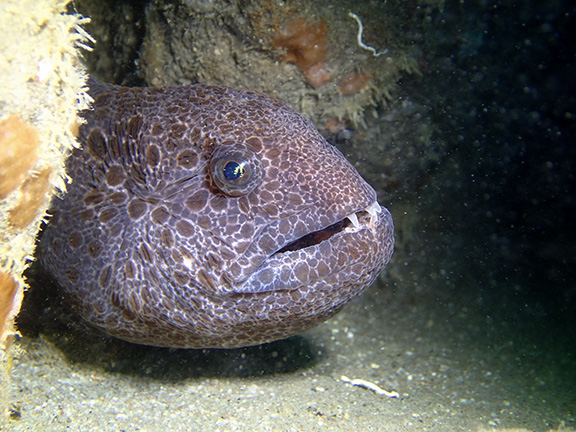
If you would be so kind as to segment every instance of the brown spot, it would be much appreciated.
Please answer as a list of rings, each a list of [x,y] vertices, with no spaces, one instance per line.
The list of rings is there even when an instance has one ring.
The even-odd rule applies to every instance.
[[[110,303],[116,308],[120,309],[121,307],[121,300],[118,292],[114,290],[110,290],[111,292],[109,298]],[[112,321],[111,324],[114,324]]]
[[[271,192],[267,190],[262,190],[260,193],[260,198],[262,202],[270,202],[274,200],[274,198]]]
[[[97,159],[101,160],[105,159],[108,153],[108,147],[106,138],[103,134],[100,129],[92,129],[89,134],[86,141],[86,145],[89,153]]]
[[[178,166],[189,169],[193,168],[197,165],[198,159],[197,153],[190,149],[186,149],[182,151],[177,155],[177,162]]]
[[[85,195],[83,199],[83,203],[87,206],[92,206],[90,205],[98,204],[104,201],[106,197],[104,193],[101,191],[97,189],[93,189]]]
[[[260,272],[258,278],[261,284],[266,285],[267,285],[271,284],[274,279],[275,272],[274,269],[268,268],[270,269],[265,269]]]
[[[87,209],[80,212],[79,215],[81,221],[88,221],[92,220],[95,216],[94,215],[94,211],[91,209]]]
[[[213,253],[208,253],[206,256],[209,266],[213,268],[217,268],[220,267],[224,264],[221,258],[217,255]]]
[[[174,245],[174,238],[173,234],[170,230],[166,229],[164,229],[161,234],[161,238],[162,244],[168,248],[172,248]]]
[[[275,204],[271,203],[266,203],[261,206],[261,210],[265,212],[273,218],[277,217],[279,213],[279,209],[278,208]]]
[[[102,269],[98,278],[98,282],[100,287],[105,289],[109,286],[112,279],[112,270],[110,266],[107,266]]]
[[[252,238],[254,234],[254,228],[252,224],[244,223],[243,223],[240,228],[240,233],[243,238],[248,239]]]
[[[68,243],[71,249],[76,249],[79,247],[83,244],[83,238],[80,232],[72,232],[69,237]]]
[[[87,247],[87,251],[89,255],[92,259],[95,259],[100,256],[101,252],[102,252],[103,248],[100,242],[96,241],[93,241],[89,243]]]
[[[197,128],[193,128],[189,133],[190,142],[193,143],[198,143],[202,137],[201,130]]]
[[[279,148],[275,147],[271,147],[273,148],[268,148],[270,149],[266,151],[266,158],[273,160],[279,157],[282,151]]]
[[[157,123],[152,124],[151,135],[159,136],[163,133],[164,129],[162,125],[163,124]]]
[[[129,260],[125,262],[125,275],[127,279],[133,279],[136,273],[136,269],[132,261]]]
[[[175,250],[172,250],[171,256],[174,261],[175,262],[179,264],[183,263],[183,258],[179,251]]]
[[[153,267],[148,267],[144,269],[144,273],[143,277],[144,279],[149,281],[153,286],[160,286],[161,282],[157,272],[156,271],[155,272]]]
[[[65,272],[67,278],[70,282],[74,284],[77,283],[79,276],[78,272],[76,269],[72,268],[68,268]]]
[[[151,212],[151,218],[153,222],[160,225],[165,224],[168,220],[170,215],[165,207],[158,207]]]
[[[112,186],[116,186],[122,184],[125,180],[125,172],[123,168],[118,165],[111,165],[106,172],[106,181],[108,185]]]
[[[170,128],[170,132],[172,137],[179,139],[188,131],[188,127],[187,124],[183,123],[173,123]],[[178,110],[180,109],[179,107]]]
[[[213,292],[217,292],[217,285],[214,280],[212,276],[208,274],[203,270],[199,270],[197,275],[198,279],[198,280],[202,286],[209,289]]]
[[[132,292],[131,291],[128,295],[128,310],[125,310],[125,312],[129,311],[130,315],[134,317],[133,319],[135,319],[136,318],[135,313],[141,312],[142,308],[142,301],[138,293]]]
[[[206,205],[208,198],[208,191],[199,190],[186,199],[185,204],[187,208],[193,212],[198,212],[202,210]]]
[[[134,115],[129,119],[127,127],[127,131],[130,137],[134,139],[138,138],[141,132],[143,121],[142,116],[138,115]]]
[[[111,136],[103,138],[106,139],[106,146],[105,150],[109,155],[113,159],[119,159],[125,150],[125,144],[119,137],[115,136]],[[102,157],[106,157],[105,153]]]
[[[160,151],[156,145],[152,144],[151,144],[147,147],[146,152],[146,161],[149,166],[153,167],[158,166],[161,160],[161,156]]]
[[[294,273],[297,279],[302,283],[306,283],[308,282],[309,274],[309,267],[307,263],[301,262],[296,265],[294,269]]]
[[[20,196],[17,205],[9,212],[8,223],[16,228],[22,229],[28,227],[41,212],[48,201],[48,192],[50,188],[49,177],[52,169],[46,168],[37,175],[26,179],[20,186]]]
[[[288,197],[288,201],[291,206],[293,206],[297,207],[302,205],[303,203],[303,201],[300,195],[294,194],[290,194]]]
[[[136,319],[136,315],[133,310],[123,308],[122,310],[121,308],[122,317],[127,321],[135,321]]]
[[[21,118],[15,115],[12,115],[0,122],[0,147],[2,150],[0,153],[0,199],[3,199],[17,187],[30,169],[37,162],[37,151],[40,144],[36,130],[23,121]]]
[[[237,202],[238,204],[238,209],[244,214],[249,214],[250,212],[250,204],[248,200],[244,197],[240,197]]]
[[[192,225],[188,222],[184,220],[177,221],[176,228],[178,232],[178,233],[185,237],[190,237],[194,235],[195,231],[194,226]]]
[[[152,252],[148,246],[144,243],[141,243],[139,249],[141,258],[148,263],[153,263],[154,261],[154,257]]]
[[[147,210],[147,204],[143,201],[137,198],[133,198],[130,202],[127,207],[128,214],[132,220],[136,220],[142,217]]]
[[[302,296],[301,292],[298,290],[293,290],[288,292],[293,302],[298,302],[301,300]]]
[[[135,292],[133,291],[128,294],[128,306],[130,310],[136,313],[141,313],[142,311],[142,299],[140,296],[140,292]]]
[[[270,251],[274,250],[277,246],[275,239],[268,234],[264,234],[258,243],[258,247],[262,250],[266,251]]]
[[[283,219],[279,221],[278,232],[283,235],[285,235],[289,233],[291,229],[292,226],[289,220],[287,219]]]
[[[132,163],[129,169],[130,177],[132,179],[136,182],[141,184],[144,185],[146,184],[146,174],[142,166],[138,163]]]
[[[228,135],[229,133],[234,131],[234,126],[231,124],[222,124],[218,127],[218,131],[219,131],[221,135]]]
[[[123,223],[116,223],[110,228],[109,233],[110,238],[113,238],[118,237],[119,234],[123,231],[125,227]]]
[[[172,276],[175,281],[179,284],[181,285],[185,285],[188,284],[190,278],[189,277],[189,276],[184,273],[180,272],[174,272]]]
[[[109,201],[112,202],[114,204],[121,204],[125,202],[127,198],[127,195],[123,192],[116,192],[111,195],[110,194]]]
[[[108,222],[112,219],[118,214],[118,210],[115,208],[108,208],[101,210],[98,216],[100,221],[104,223]]]
[[[245,142],[248,148],[254,152],[257,153],[261,152],[263,148],[262,140],[258,137],[252,136],[254,137],[251,137],[247,138]]]
[[[228,200],[226,197],[222,196],[213,196],[210,201],[210,208],[216,213],[218,213],[227,208],[227,204]]]
[[[324,277],[328,275],[330,273],[330,269],[322,260],[318,265],[316,269],[318,274],[320,277]]]

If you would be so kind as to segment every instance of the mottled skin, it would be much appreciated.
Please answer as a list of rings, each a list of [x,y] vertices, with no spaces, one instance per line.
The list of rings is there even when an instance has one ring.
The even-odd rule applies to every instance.
[[[252,92],[200,85],[183,87],[153,88],[109,87],[98,89],[93,111],[84,113],[87,123],[81,127],[80,138],[83,147],[70,157],[67,170],[72,180],[66,196],[53,202],[53,216],[40,241],[40,260],[86,321],[110,334],[129,341],[156,346],[198,348],[247,346],[284,338],[303,331],[335,314],[344,304],[370,286],[393,252],[393,223],[388,211],[376,204],[376,194],[338,150],[324,140],[310,122],[274,98]],[[243,157],[252,173],[247,185],[226,187],[227,178],[213,166]],[[358,227],[345,217],[357,213]]]

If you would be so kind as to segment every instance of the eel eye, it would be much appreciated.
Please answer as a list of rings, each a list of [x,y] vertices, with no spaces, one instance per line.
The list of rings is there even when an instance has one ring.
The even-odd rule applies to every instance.
[[[212,156],[210,162],[210,172],[212,180],[216,187],[225,194],[231,196],[240,196],[245,195],[254,189],[260,182],[262,169],[258,158],[253,151],[243,148],[227,148],[223,147],[215,151]]]
[[[223,167],[223,173],[225,178],[230,181],[240,180],[243,177],[248,176],[250,171],[251,171],[247,161],[232,161],[232,160],[225,163]]]

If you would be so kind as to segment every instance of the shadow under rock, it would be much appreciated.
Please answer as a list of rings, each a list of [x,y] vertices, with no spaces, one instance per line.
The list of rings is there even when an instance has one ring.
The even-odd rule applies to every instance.
[[[303,337],[296,336],[283,340],[257,346],[233,349],[183,349],[161,348],[135,344],[116,339],[86,325],[71,309],[56,286],[45,274],[38,264],[34,263],[25,273],[29,286],[17,322],[18,329],[24,336],[33,338],[41,336],[57,347],[71,363],[81,363],[100,368],[106,371],[167,381],[179,381],[196,377],[249,377],[288,373],[313,366],[318,360],[317,355],[318,349]]]

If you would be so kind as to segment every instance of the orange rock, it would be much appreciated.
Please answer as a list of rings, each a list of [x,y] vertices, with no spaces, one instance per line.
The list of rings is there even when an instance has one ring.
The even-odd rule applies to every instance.
[[[271,42],[272,48],[285,50],[283,61],[293,63],[299,67],[302,71],[305,71],[313,66],[325,61],[327,57],[329,49],[328,40],[328,31],[326,23],[322,20],[314,22],[310,22],[302,18],[298,18],[285,26],[276,36]]]
[[[13,312],[15,297],[19,286],[12,276],[4,272],[0,272],[0,341],[3,340],[4,332],[8,323],[9,317]]]
[[[324,127],[328,132],[333,134],[337,134],[345,129],[348,125],[348,123],[346,119],[340,119],[337,117],[333,117],[326,122]]]
[[[28,171],[37,162],[37,153],[39,142],[36,131],[17,115],[12,115],[0,122],[0,147],[2,150],[0,153],[0,200],[9,195],[21,182]]]
[[[13,209],[9,211],[8,218],[8,223],[13,227],[19,229],[24,229],[42,212],[48,201],[48,193],[50,186],[50,179],[51,169],[47,168],[38,173],[30,176],[24,180],[20,188],[21,195],[17,204]]]
[[[324,63],[320,63],[315,65],[304,71],[307,83],[313,87],[318,88],[330,82],[332,78],[330,72],[324,67]]]
[[[351,95],[359,92],[365,89],[370,81],[372,76],[372,74],[368,72],[364,73],[355,72],[348,75],[340,81],[338,85],[339,91],[344,95]]]

